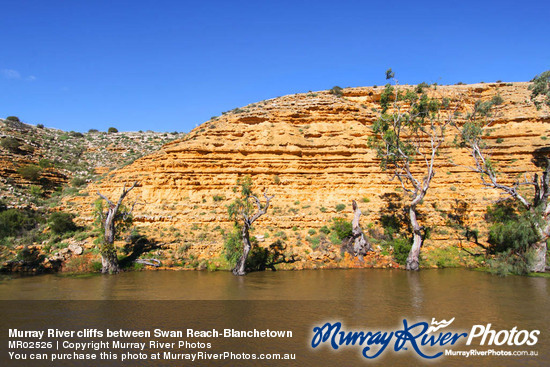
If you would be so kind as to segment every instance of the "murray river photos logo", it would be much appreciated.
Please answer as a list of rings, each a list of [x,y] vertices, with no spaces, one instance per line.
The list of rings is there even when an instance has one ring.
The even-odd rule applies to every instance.
[[[419,356],[426,359],[434,359],[442,356],[452,346],[464,343],[468,346],[472,345],[477,346],[532,346],[537,344],[540,331],[536,330],[529,331],[525,330],[518,330],[517,326],[509,330],[493,330],[491,324],[481,325],[474,325],[469,332],[456,332],[445,330],[456,319],[437,321],[433,318],[431,324],[423,321],[410,324],[407,319],[403,319],[403,327],[393,331],[346,331],[340,322],[328,322],[321,326],[314,326],[311,344],[312,348],[316,348],[322,345],[327,345],[335,350],[345,346],[353,346],[361,348],[361,355],[368,359],[377,358],[387,350],[392,350],[396,352],[411,350]]]

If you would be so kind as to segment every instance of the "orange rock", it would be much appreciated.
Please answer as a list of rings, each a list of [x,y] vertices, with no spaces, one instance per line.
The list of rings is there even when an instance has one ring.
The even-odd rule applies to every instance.
[[[89,195],[70,198],[83,223],[92,221],[91,210],[98,189],[107,196],[116,197],[125,183],[140,181],[140,186],[132,191],[129,201],[138,200],[134,217],[137,225],[148,229],[152,237],[164,238],[155,231],[173,227],[197,248],[201,242],[197,237],[203,230],[209,237],[207,243],[199,252],[209,251],[205,258],[217,257],[223,249],[223,238],[214,227],[218,225],[227,232],[232,226],[226,207],[235,195],[233,189],[238,177],[251,175],[257,194],[266,190],[275,197],[268,213],[255,223],[255,234],[271,234],[261,245],[268,246],[276,239],[275,232],[284,231],[288,237],[287,243],[295,242],[295,233],[301,233],[301,247],[289,251],[307,248],[312,259],[314,252],[304,240],[307,230],[330,226],[334,217],[352,218],[351,199],[357,200],[364,215],[362,219],[363,229],[369,221],[379,227],[379,212],[388,206],[382,195],[389,193],[400,194],[397,182],[389,180],[388,174],[380,169],[375,153],[368,146],[367,140],[371,134],[371,125],[378,115],[377,108],[382,88],[353,88],[344,90],[344,98],[338,98],[326,92],[291,95],[256,103],[209,121],[194,129],[182,140],[167,144],[159,152],[146,156],[123,168],[113,172],[113,177],[88,187]],[[492,149],[492,157],[503,173],[503,182],[512,182],[519,173],[537,171],[531,161],[531,153],[536,149],[549,146],[544,137],[550,135],[550,120],[548,109],[537,110],[529,99],[528,83],[495,83],[438,87],[429,91],[435,95],[463,100],[462,116],[472,109],[477,99],[488,100],[499,93],[505,102],[497,108],[491,134],[486,141]],[[467,150],[455,148],[452,135],[447,140],[436,163],[436,174],[420,211],[424,214],[422,225],[436,227],[445,225],[446,217],[442,213],[450,213],[459,201],[467,204],[465,223],[475,227],[483,226],[483,215],[486,207],[500,196],[496,190],[484,190],[479,178],[466,167],[472,164]],[[450,228],[446,230],[451,234],[425,241],[442,246],[458,246],[460,237]],[[340,261],[324,258],[322,262],[352,267],[367,267],[346,255]],[[371,256],[389,267],[400,267],[390,259],[379,254]],[[339,213],[335,208],[340,203],[347,207]],[[298,228],[296,232],[289,230],[294,226]],[[293,268],[301,268],[297,262]]]

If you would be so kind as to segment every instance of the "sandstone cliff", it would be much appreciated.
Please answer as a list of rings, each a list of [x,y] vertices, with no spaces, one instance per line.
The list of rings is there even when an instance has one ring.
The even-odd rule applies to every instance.
[[[88,187],[89,196],[72,198],[65,203],[66,209],[77,212],[83,222],[91,222],[91,204],[97,197],[97,189],[108,196],[117,196],[124,184],[138,180],[141,186],[133,191],[131,200],[137,199],[135,222],[152,237],[165,244],[165,250],[173,263],[217,258],[223,246],[223,233],[231,228],[226,206],[234,197],[233,188],[238,177],[251,175],[257,192],[267,190],[274,195],[272,210],[254,225],[261,245],[266,246],[279,238],[284,239],[286,256],[296,255],[298,260],[292,267],[313,267],[339,264],[349,266],[357,263],[350,259],[343,259],[339,248],[326,240],[316,244],[310,239],[324,226],[330,226],[333,217],[352,218],[351,199],[357,200],[363,213],[362,225],[376,231],[380,226],[380,215],[389,205],[388,201],[401,195],[398,182],[389,180],[388,174],[380,169],[374,152],[368,148],[367,140],[371,133],[371,125],[380,112],[378,103],[383,87],[346,88],[342,98],[325,91],[313,93],[290,95],[253,104],[232,111],[199,126],[182,139],[165,145],[162,149],[112,173],[101,181]],[[478,99],[488,100],[499,93],[505,102],[497,108],[491,134],[486,138],[492,150],[492,156],[501,168],[504,181],[516,180],[518,174],[537,171],[531,161],[534,150],[549,146],[550,118],[548,109],[537,110],[529,99],[528,83],[494,83],[484,84],[429,87],[432,94],[462,100],[464,105],[460,112],[466,114]],[[478,177],[465,166],[472,164],[466,150],[455,148],[450,136],[439,157],[433,183],[421,208],[423,225],[436,228],[424,249],[464,245],[465,241],[451,229],[445,228],[448,216],[459,206],[463,209],[466,223],[483,228],[483,215],[486,207],[500,197],[498,192],[483,188]],[[392,264],[381,252],[367,258],[367,264]]]

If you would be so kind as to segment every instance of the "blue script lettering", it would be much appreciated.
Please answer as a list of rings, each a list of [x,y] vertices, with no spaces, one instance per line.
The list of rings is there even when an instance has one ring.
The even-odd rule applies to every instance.
[[[420,356],[427,359],[433,359],[441,356],[444,352],[439,352],[432,355],[425,354],[420,347],[425,345],[434,346],[443,346],[450,343],[452,346],[462,337],[467,337],[466,333],[459,334],[445,333],[440,333],[435,335],[425,334],[429,328],[429,324],[425,322],[420,322],[410,325],[405,318],[403,321],[403,330],[399,330],[394,332],[370,331],[351,331],[347,332],[342,330],[342,324],[339,322],[331,323],[327,322],[321,327],[316,326],[312,329],[314,333],[311,344],[314,349],[321,344],[330,341],[330,346],[335,350],[339,349],[343,345],[347,346],[351,345],[363,346],[362,353],[363,357],[370,359],[376,358],[385,351],[395,336],[395,342],[393,348],[396,353],[403,349],[406,350],[405,346],[410,345],[415,352]],[[378,348],[371,351],[371,346],[378,346]]]
[[[404,318],[403,322],[404,326],[404,330],[395,333],[397,339],[394,348],[395,351],[399,351],[403,348],[407,341],[409,341],[414,350],[421,356],[424,358],[429,359],[437,358],[443,354],[443,352],[439,352],[432,356],[425,355],[420,349],[417,344],[416,339],[423,335],[429,327],[428,323],[424,322],[420,322],[409,327],[407,322]],[[414,336],[410,331],[419,327],[422,329]]]

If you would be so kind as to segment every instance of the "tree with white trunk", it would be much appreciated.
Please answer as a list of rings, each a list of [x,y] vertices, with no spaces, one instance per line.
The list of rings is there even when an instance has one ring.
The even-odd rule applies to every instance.
[[[105,210],[101,201],[99,200],[96,205],[96,213],[97,219],[103,231],[102,235],[100,247],[102,259],[102,273],[111,274],[117,274],[120,270],[117,253],[114,243],[117,236],[117,229],[119,232],[121,228],[117,228],[117,224],[127,225],[131,219],[131,214],[136,203],[135,202],[128,211],[123,207],[122,202],[129,192],[137,186],[137,180],[132,186],[127,189],[125,184],[116,204],[98,191],[97,194],[108,204]]]
[[[412,245],[406,263],[406,270],[419,270],[419,257],[424,238],[423,228],[419,223],[417,217],[417,206],[422,203],[428,192],[436,171],[436,158],[445,138],[447,126],[453,122],[456,108],[451,108],[451,101],[447,99],[440,99],[430,96],[426,89],[430,87],[423,83],[415,88],[399,86],[390,68],[386,73],[386,78],[393,80],[394,84],[388,83],[383,92],[380,99],[381,113],[372,126],[373,134],[370,140],[371,146],[376,150],[380,163],[381,168],[390,174],[391,180],[396,179],[404,192],[408,195],[408,212],[412,235]]]

